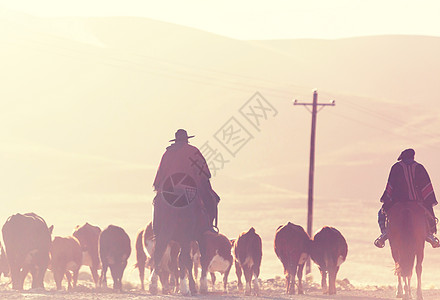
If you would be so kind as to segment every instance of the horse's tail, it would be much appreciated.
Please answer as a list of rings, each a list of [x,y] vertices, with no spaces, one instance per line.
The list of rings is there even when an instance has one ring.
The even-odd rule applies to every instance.
[[[400,237],[401,239],[401,245],[399,253],[399,258],[398,273],[405,277],[411,276],[414,265],[416,250],[415,246],[417,237],[416,236],[414,217],[412,212],[406,207],[402,212],[401,226],[402,230]]]

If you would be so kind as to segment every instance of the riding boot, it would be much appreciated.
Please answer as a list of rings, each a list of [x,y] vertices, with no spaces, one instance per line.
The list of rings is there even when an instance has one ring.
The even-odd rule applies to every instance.
[[[379,248],[383,248],[385,246],[385,242],[388,238],[388,235],[386,225],[386,215],[383,210],[384,209],[380,209],[378,213],[378,223],[381,231],[381,235],[374,241],[374,245]]]
[[[429,226],[429,231],[427,234],[426,241],[430,243],[434,249],[440,247],[440,242],[438,238],[434,235],[437,231],[436,224],[437,219],[435,216],[432,218],[428,218]]]

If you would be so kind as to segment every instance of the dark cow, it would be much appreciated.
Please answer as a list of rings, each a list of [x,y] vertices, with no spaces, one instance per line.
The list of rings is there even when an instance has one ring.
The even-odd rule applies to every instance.
[[[290,222],[285,225],[277,228],[274,243],[275,253],[282,263],[284,268],[284,272],[286,276],[286,293],[291,294],[295,294],[295,276],[298,276],[298,294],[304,294],[302,283],[302,276],[304,265],[309,255],[308,255],[310,244],[310,239],[308,235],[301,226],[296,225]]]
[[[227,293],[227,288],[228,276],[233,262],[233,258],[231,252],[231,244],[229,239],[222,234],[209,231],[204,233],[202,238],[206,248],[206,255],[201,256],[200,260],[202,269],[200,281],[200,293],[208,293],[207,276],[207,272],[211,273],[212,288],[214,291],[215,281],[215,272],[223,273],[223,282],[224,292]]]
[[[76,287],[78,276],[79,270],[81,266],[82,260],[82,254],[81,247],[78,240],[74,237],[60,237],[56,236],[52,242],[50,250],[51,255],[51,259],[50,268],[54,275],[55,283],[56,281],[57,290],[61,290],[62,286],[62,281],[65,274],[68,282],[68,291]]]
[[[101,267],[99,258],[98,243],[99,237],[102,230],[97,226],[90,225],[89,223],[85,223],[85,224],[81,226],[77,225],[72,235],[79,240],[82,252],[82,265],[89,266],[91,271],[92,276],[96,287],[98,286],[98,279],[99,281],[98,271]]]
[[[122,276],[127,264],[127,260],[131,253],[130,239],[126,232],[121,227],[110,225],[102,231],[99,240],[99,252],[102,265],[102,271],[100,279],[100,286],[107,287],[106,273],[108,268],[110,269],[113,280],[113,289],[122,290]]]
[[[178,257],[180,250],[179,244],[173,241],[170,241],[166,250],[165,251],[160,264],[160,269],[159,276],[162,286],[162,291],[165,295],[171,291],[178,292],[179,275],[178,262]],[[151,273],[154,264],[152,258],[154,254],[155,244],[155,239],[152,227],[152,222],[150,222],[145,229],[138,233],[136,245],[137,262],[135,266],[139,268],[139,272],[141,284],[141,288],[144,289],[144,281],[145,267],[149,268]],[[148,255],[145,253],[145,249]]]
[[[48,228],[45,221],[40,217],[33,213],[28,213],[24,214],[16,214],[9,217],[3,226],[2,231],[7,257],[11,273],[13,290],[23,290],[24,280],[29,271],[32,275],[32,288],[44,288],[43,280],[49,263],[49,250],[51,242],[51,234],[54,226]]]
[[[8,277],[10,276],[9,273],[10,273],[9,266],[7,259],[6,254],[3,247],[1,243],[0,244],[0,276],[3,274],[4,277]]]
[[[256,233],[254,228],[252,227],[246,232],[242,232],[239,236],[233,243],[236,273],[238,280],[239,289],[243,288],[241,277],[243,271],[246,282],[246,295],[250,295],[253,291],[254,295],[259,295],[259,287],[258,278],[260,271],[262,256],[262,242],[260,236]],[[253,287],[251,286],[252,278],[254,277]]]
[[[348,247],[345,239],[337,229],[325,226],[320,231],[315,234],[311,244],[310,251],[311,258],[318,266],[322,276],[321,285],[323,293],[336,294],[336,278],[340,265],[345,261],[348,251]],[[328,274],[328,290],[327,287],[327,272]]]

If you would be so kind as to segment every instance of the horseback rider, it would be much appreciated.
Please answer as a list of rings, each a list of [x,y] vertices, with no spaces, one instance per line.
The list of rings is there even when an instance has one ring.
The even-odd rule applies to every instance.
[[[195,182],[197,191],[203,203],[203,206],[209,217],[209,224],[211,228],[215,228],[217,232],[217,219],[218,217],[217,206],[220,199],[213,189],[210,183],[211,174],[205,159],[201,153],[196,147],[189,144],[189,139],[195,136],[188,136],[186,130],[180,129],[175,132],[175,138],[169,141],[174,143],[167,147],[163,155],[153,184],[154,190],[160,192],[166,179],[174,173],[180,172],[189,175]],[[152,202],[156,207],[156,199]],[[155,227],[153,223],[153,229],[157,234]]]
[[[398,158],[398,162],[393,165],[390,172],[386,188],[380,200],[383,204],[378,213],[378,223],[382,234],[373,243],[379,248],[383,248],[388,237],[386,225],[386,215],[392,205],[399,201],[419,201],[426,210],[428,223],[428,233],[426,240],[435,248],[440,247],[440,243],[438,238],[433,234],[437,233],[436,224],[437,218],[435,217],[433,207],[438,203],[436,199],[432,185],[428,174],[424,166],[414,160],[415,152],[413,149],[403,150]]]

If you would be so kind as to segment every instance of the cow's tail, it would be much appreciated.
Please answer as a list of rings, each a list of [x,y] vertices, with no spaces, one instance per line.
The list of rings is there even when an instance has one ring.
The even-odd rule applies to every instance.
[[[254,249],[251,252],[253,257],[252,258],[252,259],[254,263],[258,268],[259,269],[261,264],[262,256],[262,241],[259,235],[256,233],[254,228],[252,227],[249,232],[252,234],[252,241],[250,244],[250,249]]]
[[[141,230],[138,234],[136,240],[136,245],[135,243],[136,251],[136,255],[137,261],[134,267],[137,268],[141,268],[139,267],[145,268],[145,266],[147,258],[146,254],[144,250],[143,244],[143,240],[144,230]]]
[[[409,209],[404,209],[402,213],[402,217],[400,226],[402,230],[400,236],[401,242],[401,246],[399,250],[399,263],[397,267],[397,272],[402,276],[406,277],[411,276],[414,265],[415,258],[416,252],[416,232],[414,226],[414,222],[413,215]]]

